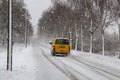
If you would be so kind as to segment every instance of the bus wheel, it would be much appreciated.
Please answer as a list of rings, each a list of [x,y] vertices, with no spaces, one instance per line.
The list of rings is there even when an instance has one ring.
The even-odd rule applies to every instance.
[[[52,56],[55,56],[55,52],[52,52]]]

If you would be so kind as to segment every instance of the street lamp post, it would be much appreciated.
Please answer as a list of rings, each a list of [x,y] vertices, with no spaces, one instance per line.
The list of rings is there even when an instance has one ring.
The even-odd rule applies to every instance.
[[[8,42],[7,55],[7,70],[12,71],[12,24],[13,26],[12,21],[12,0],[8,0],[8,21],[9,19],[8,24]]]

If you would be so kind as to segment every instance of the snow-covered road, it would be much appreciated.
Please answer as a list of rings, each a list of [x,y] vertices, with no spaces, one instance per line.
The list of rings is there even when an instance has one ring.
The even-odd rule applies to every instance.
[[[30,45],[27,49],[14,47],[16,48],[13,54],[13,72],[5,71],[6,61],[4,53],[1,53],[0,56],[0,80],[120,80],[120,60],[116,58],[112,57],[108,57],[94,54],[80,52],[78,51],[72,51],[70,55],[66,56],[52,56],[50,53],[50,51],[49,46],[45,46],[44,44],[39,44],[37,43]]]
[[[54,57],[49,54],[50,51],[48,50],[47,52],[45,48],[46,47],[42,48],[44,52],[44,55],[48,60],[49,61],[54,65],[61,71],[65,74],[72,80],[120,80],[120,71],[118,68],[117,71],[115,67],[115,69],[113,68],[111,68],[107,66],[96,63],[92,63],[89,61],[83,59],[78,56],[72,55],[72,54],[68,56],[64,57],[58,56]]]
[[[35,66],[34,66],[36,69],[35,68],[36,72],[35,70],[36,74],[34,76],[36,77],[35,80],[69,80],[69,78],[65,75],[58,69],[52,64],[50,63],[52,62],[48,61],[44,55],[43,51],[42,50],[41,45],[40,47],[36,46],[34,46],[33,48],[34,54],[33,52],[33,57],[35,61]]]

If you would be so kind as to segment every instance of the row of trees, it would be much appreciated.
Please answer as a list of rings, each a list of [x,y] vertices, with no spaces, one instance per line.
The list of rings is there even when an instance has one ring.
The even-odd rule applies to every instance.
[[[53,2],[53,6],[43,13],[43,17],[39,20],[39,25],[38,23],[39,29],[39,33],[40,37],[44,35],[44,36],[49,37],[66,37],[71,38],[72,44],[72,48],[84,50],[92,52],[94,51],[99,52],[102,50],[103,56],[104,54],[106,49],[110,50],[108,47],[111,45],[109,44],[108,44],[109,46],[105,45],[106,42],[106,44],[109,42],[115,42],[113,41],[104,41],[109,39],[105,39],[106,34],[106,30],[110,25],[118,23],[119,26],[120,14],[120,7],[119,0],[69,0],[66,2],[65,2],[58,0],[52,0]],[[118,42],[117,40],[118,38],[114,39],[110,39],[112,40],[115,40],[116,43],[112,44],[112,46]],[[118,47],[115,47],[115,48],[111,48],[111,50],[114,49]],[[113,35],[112,38],[115,38]],[[99,48],[96,48],[97,47]]]
[[[12,6],[13,8],[13,15],[12,13],[13,17],[13,41],[16,42],[23,43],[25,39],[25,30],[26,24],[28,28],[27,27],[28,39],[31,35],[32,37],[33,31],[32,26],[30,21],[30,17],[31,18],[29,13],[25,6],[24,2],[22,1],[24,0],[13,0]],[[8,14],[8,0],[0,0],[0,42],[2,46],[5,46],[7,44],[7,40],[8,36],[7,38],[8,30],[8,17],[9,19]]]

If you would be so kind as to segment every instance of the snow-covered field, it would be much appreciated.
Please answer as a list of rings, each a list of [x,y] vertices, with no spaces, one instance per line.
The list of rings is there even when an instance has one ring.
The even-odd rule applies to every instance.
[[[13,69],[12,73],[11,71],[6,71],[6,60],[7,62],[6,55],[7,57],[6,53],[7,55],[6,51],[1,52],[0,55],[0,80],[27,80],[31,79],[29,80],[34,80],[33,72],[32,74],[31,70],[33,70],[32,65],[34,65],[33,62],[33,60],[31,56],[32,51],[32,47],[30,45],[29,47],[25,49],[24,46],[25,45],[16,45],[15,47],[14,45],[13,56]],[[31,77],[32,75],[33,77]]]
[[[45,47],[43,43],[42,45],[29,45],[28,48],[24,48],[24,45],[16,45],[14,46],[13,57],[13,71],[6,71],[6,60],[7,53],[5,49],[1,50],[0,51],[0,80],[120,80],[120,61],[119,59],[115,57],[111,57],[94,54],[77,51],[72,50],[70,55],[68,56],[63,57],[57,56],[54,57],[50,54],[49,47]]]

